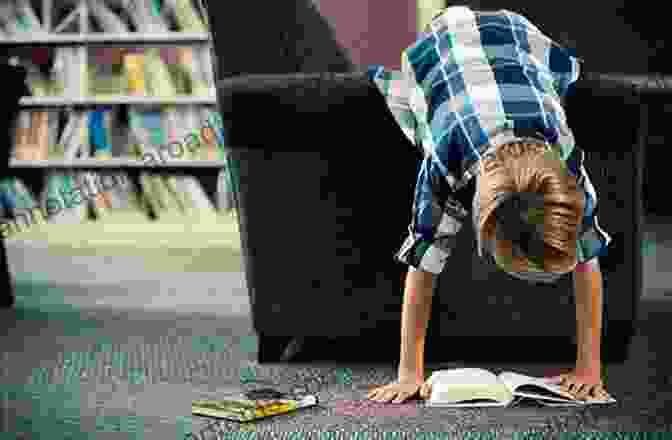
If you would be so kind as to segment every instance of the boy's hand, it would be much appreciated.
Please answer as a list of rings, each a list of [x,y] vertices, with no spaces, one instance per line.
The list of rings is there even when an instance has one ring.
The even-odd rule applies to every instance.
[[[559,386],[579,400],[595,399],[606,400],[611,398],[604,388],[604,386],[599,374],[584,373],[580,373],[575,370],[568,372],[545,380],[549,383],[554,384]]]
[[[414,396],[420,391],[420,397],[423,399],[427,399],[431,391],[431,387],[428,383],[421,380],[411,379],[406,380],[399,380],[384,386],[375,388],[367,394],[367,399],[379,402],[387,402],[400,403]]]

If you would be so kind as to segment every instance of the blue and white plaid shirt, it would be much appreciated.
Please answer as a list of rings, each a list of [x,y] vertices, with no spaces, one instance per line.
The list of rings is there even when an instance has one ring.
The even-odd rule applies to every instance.
[[[464,187],[477,173],[481,158],[501,145],[527,137],[532,133],[559,153],[584,190],[586,203],[577,249],[578,263],[584,262],[603,253],[612,239],[598,225],[595,211],[597,196],[584,167],[584,152],[577,147],[563,110],[562,101],[569,86],[579,78],[579,60],[545,35],[525,17],[507,10],[482,12],[460,6],[448,8],[437,14],[415,43],[402,52],[402,71],[387,70],[382,66],[370,66],[367,73],[387,100],[388,106],[405,135],[422,151],[424,158],[416,184],[413,223],[409,228],[409,236],[396,258],[412,267],[437,274],[441,272],[463,221],[468,215],[464,207],[450,195],[444,206],[437,207],[432,182],[444,179],[452,194]],[[442,212],[437,220],[437,208]]]

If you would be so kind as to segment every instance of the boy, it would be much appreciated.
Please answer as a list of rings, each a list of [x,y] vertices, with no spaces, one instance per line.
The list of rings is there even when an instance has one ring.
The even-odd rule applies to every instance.
[[[422,150],[424,157],[417,181],[410,234],[396,257],[408,266],[402,313],[401,350],[397,381],[368,392],[369,400],[402,402],[420,391],[420,398],[428,398],[432,388],[424,380],[424,342],[436,275],[441,273],[463,221],[469,217],[464,205],[470,202],[480,255],[510,275],[529,282],[550,283],[573,270],[577,323],[577,360],[573,371],[550,379],[578,398],[608,398],[601,379],[602,279],[598,260],[612,239],[600,229],[595,212],[597,197],[583,165],[584,153],[576,146],[561,103],[570,85],[578,79],[579,61],[539,31],[527,18],[506,10],[490,12],[474,11],[466,7],[449,7],[437,15],[417,41],[402,53],[402,72],[387,71],[379,65],[369,68],[369,76],[385,95],[389,107],[406,136]]]

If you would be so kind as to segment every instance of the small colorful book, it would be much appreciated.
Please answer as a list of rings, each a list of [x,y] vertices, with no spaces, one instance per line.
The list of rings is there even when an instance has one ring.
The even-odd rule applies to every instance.
[[[255,399],[250,399],[243,393],[219,400],[207,399],[192,401],[192,414],[210,417],[221,418],[234,421],[243,422],[247,422],[267,417],[291,412],[298,409],[309,407],[317,405],[317,397],[313,395],[306,395],[295,398]]]

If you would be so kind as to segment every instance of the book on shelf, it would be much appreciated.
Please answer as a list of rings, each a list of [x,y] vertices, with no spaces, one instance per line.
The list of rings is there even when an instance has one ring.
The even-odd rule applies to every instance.
[[[45,223],[45,217],[39,206],[36,202],[36,197],[20,179],[16,177],[6,177],[0,180],[0,205],[2,205],[2,234],[3,238],[27,230],[34,225],[40,225]]]
[[[14,135],[12,153],[12,157],[17,160],[47,160],[49,149],[55,140],[58,128],[58,112],[51,110],[20,110],[14,123]]]
[[[212,202],[196,177],[183,175],[176,176],[174,181],[170,182],[170,187],[174,192],[182,201],[183,211],[186,215],[204,220],[208,219],[211,220],[215,218],[217,212],[215,206]]]
[[[237,422],[248,422],[261,419],[272,416],[286,414],[300,409],[312,407],[318,404],[318,400],[316,396],[312,395],[294,396],[287,396],[283,398],[260,398],[256,399],[250,398],[244,393],[239,393],[219,398],[209,398],[192,400],[192,414],[202,416],[224,419]]]
[[[233,171],[230,167],[230,161],[227,160],[226,167],[218,172],[217,189],[217,209],[221,212],[232,212],[236,206],[235,199],[235,193],[236,189],[233,183]]]
[[[454,369],[434,371],[428,380],[431,384],[432,389],[426,405],[431,406],[456,407],[509,406],[526,400],[553,407],[616,403],[614,398],[607,400],[598,399],[578,400],[558,385],[547,382],[543,377],[533,377],[509,371],[496,374],[488,370],[476,368],[458,368]]]
[[[103,0],[88,0],[88,5],[91,16],[103,32],[110,33],[127,33],[130,31],[129,26],[120,16],[111,10]]]
[[[88,71],[87,56],[85,50],[77,47],[64,47],[56,49],[55,59],[52,71],[53,80],[54,84],[53,89],[56,94],[61,94],[67,97],[82,97],[87,95],[89,74]]]
[[[161,174],[149,173],[141,173],[140,178],[141,188],[147,202],[157,219],[162,220],[166,218],[171,218],[175,216],[179,216],[184,212],[179,201],[175,196],[174,192],[170,190],[166,179]]]
[[[196,9],[195,9],[191,0],[164,0],[164,8],[166,8],[174,18],[180,30],[184,32],[199,33],[207,33],[207,28],[202,18]]]
[[[147,87],[145,79],[145,61],[144,54],[130,53],[126,53],[124,56],[124,66],[127,80],[128,80],[127,90],[130,95],[139,96],[147,95]]]
[[[11,2],[6,1],[0,4],[0,22],[7,33],[13,37],[43,35],[45,32],[30,3],[28,0],[16,0]]]
[[[182,47],[176,48],[177,52],[178,63],[188,73],[191,80],[191,93],[198,96],[208,95],[210,92],[209,88],[213,86],[212,69],[209,48],[201,46],[195,47]],[[165,2],[166,8],[174,18],[179,31],[183,32],[204,33],[208,32],[207,27],[190,0],[170,0]]]
[[[144,63],[146,83],[149,95],[158,97],[171,98],[177,96],[177,92],[172,75],[160,55],[160,50],[157,48],[147,48],[145,51]]]
[[[125,11],[138,32],[153,33],[161,33],[168,32],[169,29],[161,14],[158,3],[153,0],[128,0],[124,2]]]
[[[95,158],[100,159],[110,159],[113,157],[112,138],[113,125],[115,113],[113,107],[103,107],[90,111],[89,116],[89,138]]]
[[[119,214],[123,214],[126,220],[131,219],[135,221],[145,221],[149,220],[141,195],[126,172],[87,172],[81,174],[80,184],[90,195],[88,199],[91,205],[92,210],[97,220],[115,220]]]
[[[50,171],[46,173],[44,187],[40,199],[40,207],[46,214],[48,223],[61,224],[78,224],[87,221],[89,217],[87,194],[81,187],[81,173],[70,171]]]

